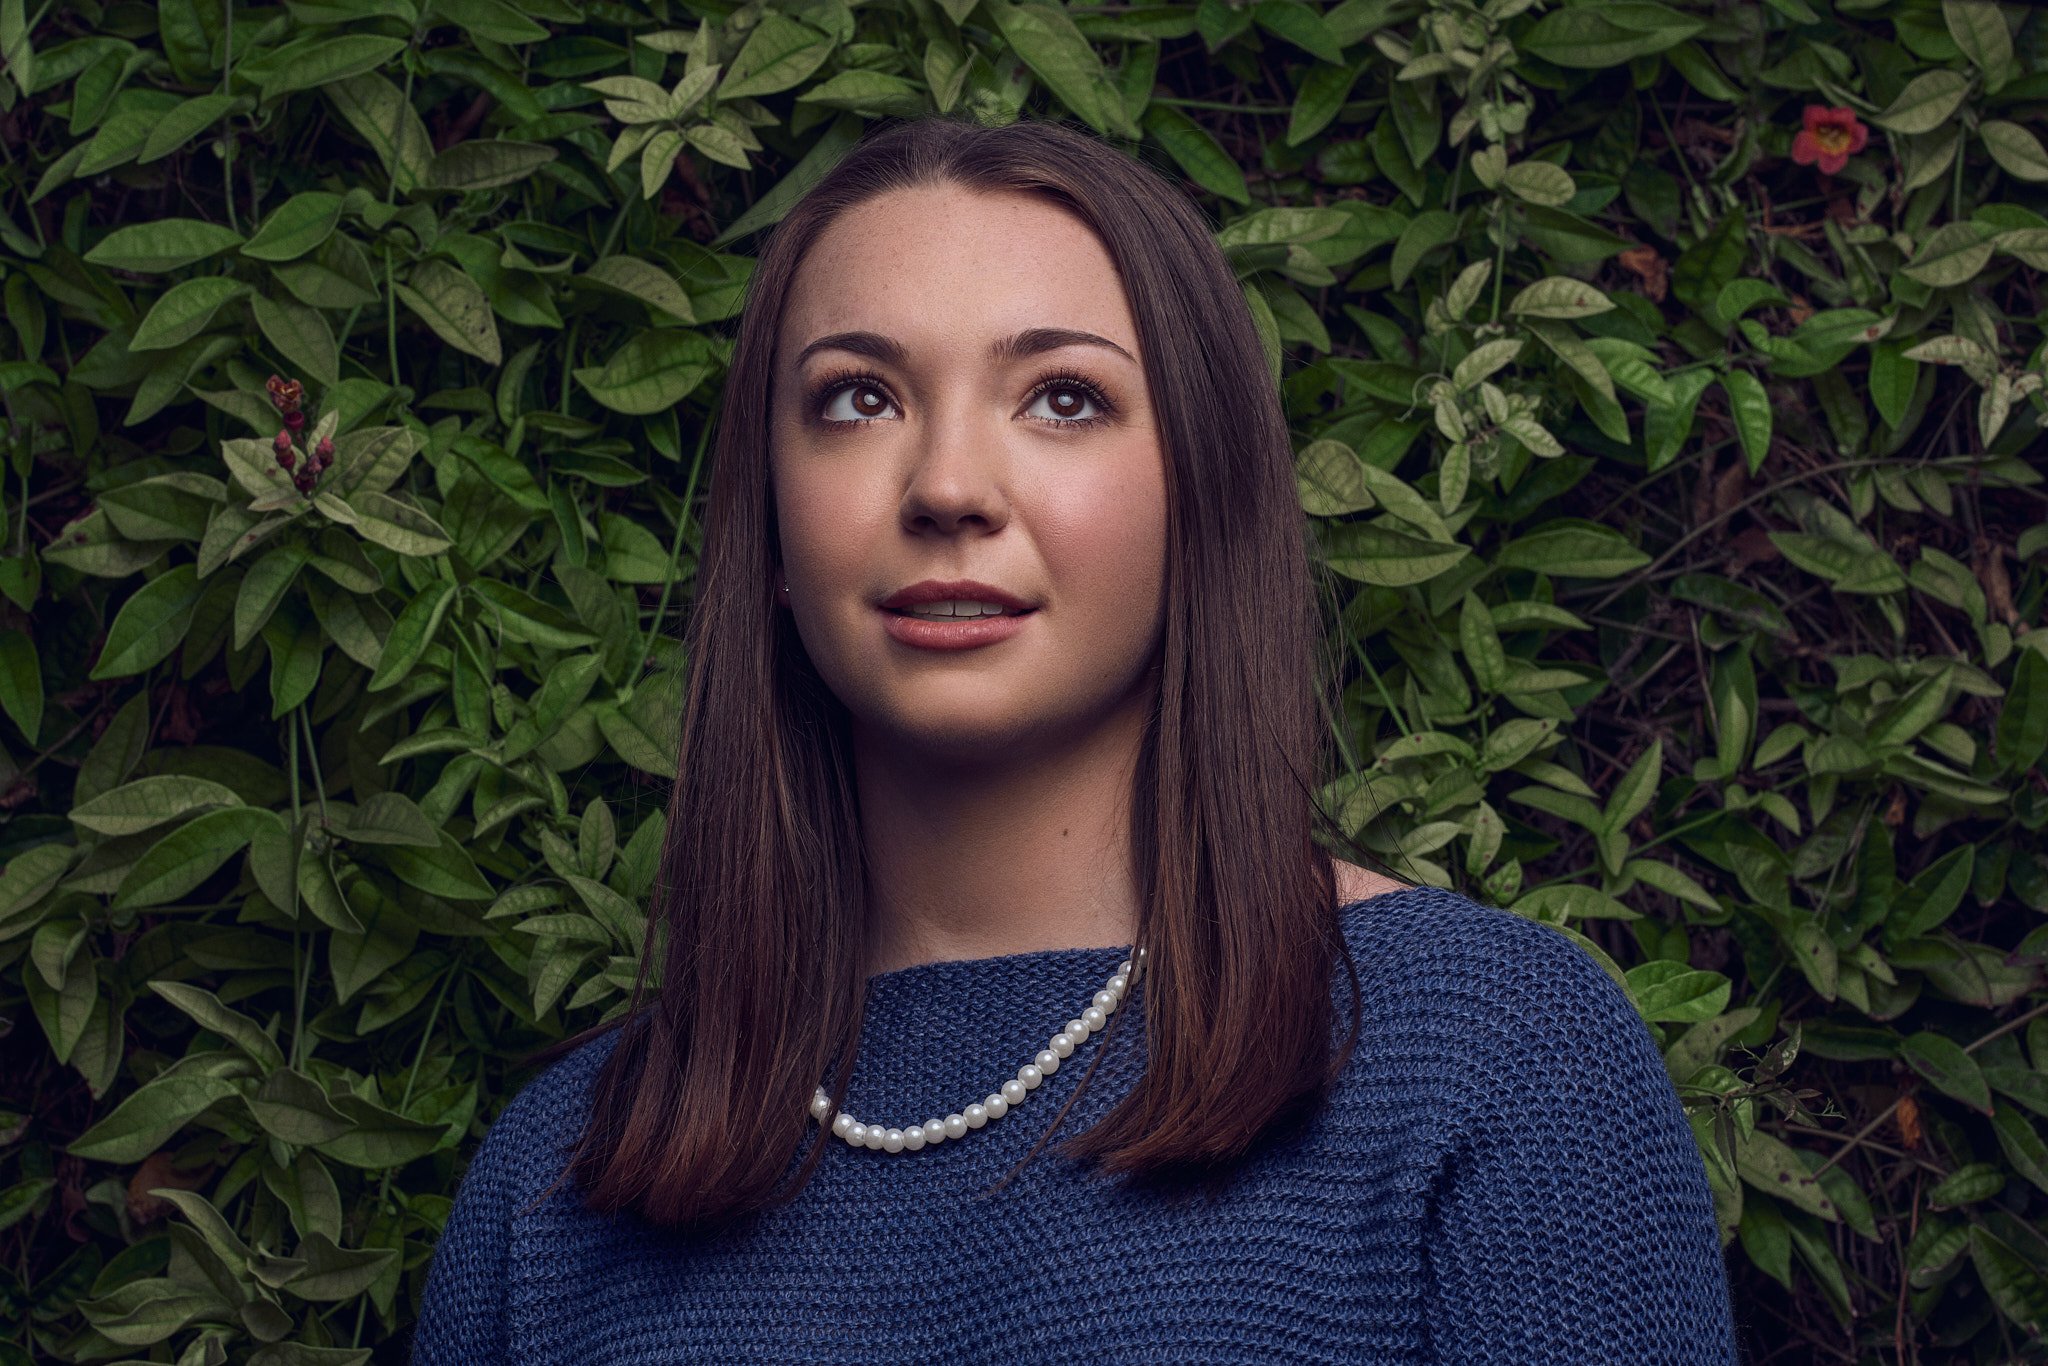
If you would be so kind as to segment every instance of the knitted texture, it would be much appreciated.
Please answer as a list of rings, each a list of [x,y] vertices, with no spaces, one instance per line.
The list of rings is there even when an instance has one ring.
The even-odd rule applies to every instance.
[[[794,1204],[765,1213],[743,1233],[693,1239],[584,1209],[568,1182],[545,1197],[586,1117],[588,1085],[616,1035],[589,1043],[539,1075],[507,1108],[475,1153],[433,1259],[414,1341],[415,1363],[1015,1361],[1461,1363],[1681,1366],[1738,1361],[1728,1281],[1703,1162],[1650,1032],[1600,966],[1555,930],[1446,890],[1416,887],[1349,904],[1340,912],[1364,1004],[1359,1042],[1326,1105],[1251,1156],[1220,1194],[1171,1198],[1094,1175],[1056,1149],[1128,1092],[1142,1068],[1145,975],[1134,982],[1100,1067],[1054,1137],[997,1196],[985,1190],[1027,1152],[1105,1041],[1093,1035],[1003,1119],[916,1153],[856,1149],[835,1138]],[[1084,1007],[1128,951],[1089,946],[917,965],[874,976],[845,1109],[861,1121],[906,1126],[980,1101]],[[1349,1029],[1350,983],[1340,961],[1335,972],[1333,1040]]]

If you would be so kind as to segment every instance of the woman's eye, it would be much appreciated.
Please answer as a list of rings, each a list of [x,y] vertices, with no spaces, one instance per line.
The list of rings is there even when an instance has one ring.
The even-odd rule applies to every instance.
[[[1099,414],[1084,410],[1098,407],[1086,389],[1072,383],[1055,383],[1040,393],[1032,402],[1032,415],[1043,416],[1059,422],[1086,422]],[[1034,411],[1042,406],[1046,410],[1042,413]]]
[[[871,385],[856,383],[849,383],[833,391],[821,416],[831,421],[866,421],[874,419],[889,406],[889,401],[883,393]]]

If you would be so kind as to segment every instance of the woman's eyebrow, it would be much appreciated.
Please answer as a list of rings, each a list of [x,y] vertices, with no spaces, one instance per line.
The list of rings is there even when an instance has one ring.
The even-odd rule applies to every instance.
[[[1054,327],[1034,327],[997,340],[989,348],[990,360],[1000,364],[1067,346],[1086,345],[1106,347],[1136,364],[1136,358],[1122,346],[1100,335],[1077,329]],[[827,334],[812,341],[797,353],[792,365],[799,365],[813,353],[825,349],[838,349],[868,356],[888,364],[902,366],[907,355],[902,345],[892,338],[871,331],[855,330]]]

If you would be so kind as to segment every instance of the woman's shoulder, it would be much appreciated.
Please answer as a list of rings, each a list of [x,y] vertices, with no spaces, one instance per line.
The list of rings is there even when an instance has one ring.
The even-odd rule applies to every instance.
[[[556,1058],[524,1084],[491,1125],[477,1153],[476,1166],[487,1162],[518,1186],[537,1179],[546,1186],[561,1172],[563,1159],[581,1135],[588,1116],[591,1091],[601,1067],[619,1042],[620,1028],[608,1028]]]
[[[1626,992],[1593,955],[1556,927],[1444,887],[1397,885],[1396,889],[1344,903],[1339,916],[1362,988],[1379,1012],[1406,1011],[1465,1032],[1475,1045],[1490,1038],[1514,1040],[1520,1046],[1544,1045],[1567,1046],[1572,1033],[1592,1027],[1651,1040]]]

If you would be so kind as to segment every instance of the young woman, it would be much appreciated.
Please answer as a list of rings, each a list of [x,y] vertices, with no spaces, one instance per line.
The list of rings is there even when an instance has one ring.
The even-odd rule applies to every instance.
[[[419,1363],[1000,1360],[1697,1363],[1736,1359],[1726,1276],[1703,1164],[1648,1030],[1595,961],[1554,930],[1447,890],[1407,886],[1330,857],[1315,838],[1328,680],[1287,423],[1239,289],[1199,210],[1167,180],[1101,140],[1058,124],[923,118],[870,134],[790,211],[758,259],[730,361],[688,645],[689,683],[644,999],[526,1087],[491,1129],[469,1168],[431,1268],[414,1349]],[[1081,1132],[1040,1155],[1056,1125]]]

